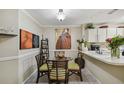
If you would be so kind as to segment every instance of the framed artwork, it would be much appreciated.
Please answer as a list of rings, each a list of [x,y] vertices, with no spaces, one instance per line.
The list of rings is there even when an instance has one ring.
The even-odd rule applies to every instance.
[[[71,49],[71,33],[69,29],[70,28],[65,28],[61,29],[55,29],[56,33],[55,31],[56,35],[56,49]]]
[[[32,41],[32,33],[29,32],[25,30],[21,29],[20,30],[20,49],[28,49],[32,48],[32,44],[33,46]]]
[[[33,43],[33,48],[39,48],[39,36],[34,34],[33,33],[33,38],[32,45]]]

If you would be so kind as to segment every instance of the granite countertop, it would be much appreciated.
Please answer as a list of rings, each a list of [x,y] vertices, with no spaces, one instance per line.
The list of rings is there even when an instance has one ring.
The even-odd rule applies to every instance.
[[[83,53],[88,56],[92,57],[98,60],[107,64],[109,64],[119,66],[124,66],[124,56],[120,56],[120,58],[111,58],[111,55],[109,54],[98,54],[94,51],[80,51]]]

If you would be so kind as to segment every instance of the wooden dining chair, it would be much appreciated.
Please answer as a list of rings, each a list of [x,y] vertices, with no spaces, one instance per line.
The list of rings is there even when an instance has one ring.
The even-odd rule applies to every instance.
[[[68,82],[68,69],[67,71],[68,64],[68,60],[49,60],[47,61],[48,69],[48,74],[49,84],[54,83],[58,84],[63,83],[67,84]]]
[[[41,59],[41,55],[39,54],[35,56],[37,63],[37,70],[38,70],[36,83],[38,83],[40,77],[41,77],[48,74],[48,70],[47,63],[43,63]]]
[[[68,67],[69,75],[70,76],[74,74],[78,75],[79,76],[81,81],[83,81],[82,76],[81,69],[80,60],[79,58],[78,62],[77,64],[74,60],[70,60],[68,63]]]

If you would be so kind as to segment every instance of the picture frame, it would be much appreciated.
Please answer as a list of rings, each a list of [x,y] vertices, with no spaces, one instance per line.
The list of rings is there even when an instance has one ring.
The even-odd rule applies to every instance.
[[[20,49],[26,49],[39,48],[39,41],[40,37],[37,35],[33,34],[30,32],[26,30],[22,29],[20,29]]]

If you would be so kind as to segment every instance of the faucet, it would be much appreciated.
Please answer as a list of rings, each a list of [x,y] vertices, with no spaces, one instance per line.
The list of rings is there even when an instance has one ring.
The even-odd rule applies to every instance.
[[[96,48],[95,50],[97,54],[102,54],[102,50]]]

